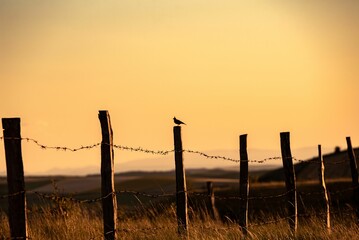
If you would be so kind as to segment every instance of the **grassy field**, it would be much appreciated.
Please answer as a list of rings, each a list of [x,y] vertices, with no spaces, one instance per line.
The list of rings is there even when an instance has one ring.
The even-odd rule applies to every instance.
[[[325,227],[323,202],[318,181],[303,181],[297,183],[299,224],[298,233],[294,237],[289,229],[286,209],[286,197],[281,195],[286,192],[284,182],[257,182],[252,178],[250,188],[249,215],[249,239],[358,239],[359,226],[353,213],[351,194],[351,185],[348,179],[338,179],[334,181],[328,181],[328,188],[331,195],[332,219],[332,230],[330,235]],[[223,173],[216,171],[212,174],[188,173],[189,207],[189,239],[245,239],[237,224],[239,206],[238,199],[228,199],[229,196],[239,196],[237,173]],[[50,199],[41,197],[33,193],[27,194],[29,231],[31,239],[85,239],[103,239],[103,229],[101,205],[100,201],[92,203],[78,203],[64,199],[55,201]],[[154,198],[126,193],[118,195],[118,230],[119,239],[180,239],[177,234],[175,196]],[[93,199],[101,195],[96,180],[99,176],[77,177],[32,177],[26,179],[26,190],[45,192],[55,196],[67,196],[79,199]],[[140,192],[153,194],[174,193],[175,189],[175,180],[172,172],[160,173],[136,173],[116,176],[116,190],[132,190]],[[207,209],[208,200],[205,195],[199,195],[194,193],[206,193],[206,182],[209,180],[213,181],[216,195],[216,206],[220,214],[220,219],[214,220]],[[9,239],[9,230],[7,216],[7,199],[0,199],[0,239]],[[0,183],[0,195],[6,194],[6,185],[4,179]]]
[[[50,208],[40,208],[29,213],[29,232],[31,238],[40,240],[55,239],[61,240],[66,239],[102,239],[102,228],[101,211],[98,205],[90,208],[75,204],[71,208],[66,216],[59,213]],[[119,239],[180,239],[177,234],[176,219],[174,205],[166,209],[150,208],[140,209],[134,214],[128,215],[119,211],[118,220],[118,233]],[[330,235],[324,225],[323,218],[319,216],[303,217],[300,218],[298,232],[295,239],[353,239],[358,239],[358,234],[359,228],[355,221],[353,216],[344,214],[337,214],[333,216],[332,231]],[[201,214],[190,210],[189,233],[190,239],[245,239],[236,223],[229,221],[215,221],[210,218],[208,214],[202,212]],[[288,224],[286,220],[275,222],[280,216],[266,216],[267,222],[274,221],[273,223],[261,224],[261,222],[254,221],[249,228],[250,235],[250,239],[293,239],[294,237],[289,229]],[[7,239],[9,232],[6,216],[3,212],[0,216],[0,239]]]
[[[41,198],[35,194],[28,194],[28,218],[30,237],[34,239],[102,239],[102,214],[100,202],[88,204],[64,200],[56,201]],[[351,191],[340,191],[350,188],[350,184],[347,180],[337,181],[328,184],[329,190],[333,192],[332,197],[332,231],[330,235],[325,227],[323,211],[323,203],[319,194],[320,189],[317,182],[298,182],[298,200],[299,228],[295,239],[357,239],[359,228],[356,222],[351,205]],[[152,198],[130,194],[119,194],[118,199],[118,234],[121,239],[178,239],[175,210],[175,197]],[[218,220],[213,220],[207,210],[206,197],[193,194],[189,194],[189,214],[190,220],[189,233],[190,239],[245,239],[237,224],[238,200],[226,200],[225,196],[238,196],[238,184],[230,181],[218,181],[215,189],[217,198],[215,203],[222,217]],[[286,197],[260,198],[264,196],[280,195],[285,192],[284,183],[280,182],[273,182],[269,183],[255,183],[251,185],[250,196],[256,198],[249,201],[249,230],[251,239],[294,239],[288,225],[287,214],[285,210],[286,202]],[[146,175],[136,178],[130,178],[116,184],[116,190],[129,189],[144,192],[159,194],[166,192],[173,192],[175,183],[173,178],[162,174],[155,175]],[[5,207],[3,207],[0,214],[0,239],[9,239],[9,230]],[[200,181],[201,178],[192,178],[188,180],[191,192],[205,192],[205,183]],[[98,190],[79,193],[74,196],[78,199],[92,199],[99,196]],[[34,189],[45,186],[50,179],[38,178],[32,180],[28,186]],[[59,196],[73,196],[71,193],[65,193],[54,184],[51,194]],[[58,181],[73,182],[65,178],[57,178]],[[4,198],[1,205],[7,205]]]

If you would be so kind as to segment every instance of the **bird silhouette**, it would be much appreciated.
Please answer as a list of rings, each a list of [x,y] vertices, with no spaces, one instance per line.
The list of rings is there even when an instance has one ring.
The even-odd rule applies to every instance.
[[[175,124],[180,125],[182,124],[187,125],[185,123],[175,118],[177,117],[174,117],[173,119],[173,120]]]

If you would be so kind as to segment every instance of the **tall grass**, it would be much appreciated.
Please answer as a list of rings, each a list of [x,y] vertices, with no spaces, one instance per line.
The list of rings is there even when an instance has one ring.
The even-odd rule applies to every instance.
[[[44,240],[52,239],[56,240],[73,239],[83,240],[96,239],[103,239],[102,234],[102,215],[100,205],[82,205],[74,204],[64,212],[50,206],[33,209],[28,213],[29,234],[32,239]],[[359,229],[354,216],[341,214],[334,215],[332,219],[332,230],[330,235],[325,227],[323,216],[313,214],[309,215],[305,217],[300,217],[298,233],[294,237],[289,228],[286,220],[274,222],[279,219],[279,216],[260,216],[267,222],[273,221],[273,223],[262,224],[262,221],[256,221],[249,223],[252,225],[249,229],[249,239],[344,239],[359,239]],[[180,239],[177,234],[176,218],[175,213],[175,206],[174,205],[160,208],[148,207],[150,208],[142,207],[130,213],[122,212],[118,212],[118,231],[119,239],[144,239],[175,240]],[[190,239],[217,239],[222,240],[233,239],[245,239],[237,224],[229,219],[225,221],[214,221],[206,211],[196,212],[190,209],[190,216],[189,235]],[[0,212],[0,239],[8,239],[10,235],[7,216],[4,212]]]

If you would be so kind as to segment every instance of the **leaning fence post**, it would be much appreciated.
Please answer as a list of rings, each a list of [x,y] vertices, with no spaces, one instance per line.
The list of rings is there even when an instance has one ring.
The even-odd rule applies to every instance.
[[[329,233],[331,232],[330,214],[330,210],[329,199],[325,181],[325,170],[324,161],[323,159],[321,145],[318,145],[319,164],[320,164],[319,173],[320,184],[321,184],[324,195],[326,214],[326,226]]]
[[[282,159],[285,177],[285,181],[286,185],[288,201],[287,207],[289,215],[289,223],[290,227],[294,234],[296,234],[298,222],[297,213],[297,198],[296,189],[295,174],[292,157],[290,145],[290,134],[291,133],[287,132],[280,133]]]
[[[243,135],[240,135],[240,192],[239,223],[244,235],[247,235],[248,231],[248,198],[249,191],[248,170],[248,164],[247,143],[247,134]]]
[[[211,181],[207,181],[207,191],[209,199],[208,198],[209,206],[210,213],[214,220],[218,220],[219,218],[219,214],[217,209],[215,205],[215,198],[213,184]]]
[[[3,118],[2,120],[4,141],[5,152],[7,173],[8,193],[9,194],[8,201],[9,206],[8,211],[11,239],[28,239],[26,206],[26,199],[24,177],[21,142],[20,127],[20,118]]]
[[[355,155],[352,145],[350,137],[348,137],[346,138],[348,150],[348,155],[350,162],[351,173],[352,177],[353,197],[357,218],[359,221],[359,190],[358,175],[357,164]]]
[[[186,181],[184,168],[183,161],[183,153],[181,135],[181,126],[174,126],[173,130],[174,136],[175,161],[176,177],[176,197],[177,213],[178,233],[182,236],[188,237],[188,221],[187,202],[187,198]]]
[[[116,228],[117,214],[117,205],[116,196],[114,188],[114,162],[113,139],[113,135],[110,118],[108,111],[99,111],[99,118],[101,126],[102,133],[101,152],[101,183],[102,205],[103,212],[104,234],[104,240],[113,240],[117,238]]]

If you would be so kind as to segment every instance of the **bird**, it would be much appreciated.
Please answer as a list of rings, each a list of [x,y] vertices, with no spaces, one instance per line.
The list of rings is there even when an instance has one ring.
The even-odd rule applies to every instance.
[[[174,117],[173,119],[173,120],[175,124],[180,125],[182,124],[187,125],[185,123],[175,118],[177,117]]]

